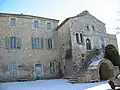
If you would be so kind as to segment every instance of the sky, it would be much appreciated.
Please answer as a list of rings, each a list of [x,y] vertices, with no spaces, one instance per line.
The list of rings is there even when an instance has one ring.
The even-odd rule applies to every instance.
[[[120,1],[118,0],[0,0],[0,12],[9,13],[16,13],[21,14],[19,13],[34,15],[44,17],[56,19],[60,20],[60,24],[65,18],[69,17],[74,16],[80,13],[85,10],[87,10],[93,15],[100,20],[106,24],[106,29],[108,33],[112,34],[116,34],[117,32],[116,27],[120,27],[120,20],[117,19],[120,19]],[[120,32],[118,35],[117,33],[118,45],[120,49]]]

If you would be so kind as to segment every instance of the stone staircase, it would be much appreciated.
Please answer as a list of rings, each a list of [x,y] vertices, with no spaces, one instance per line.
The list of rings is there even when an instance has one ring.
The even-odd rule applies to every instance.
[[[87,51],[83,60],[81,60],[81,62],[79,63],[81,63],[80,67],[76,67],[79,69],[75,71],[77,72],[74,73],[75,76],[72,77],[75,77],[68,80],[70,81],[68,82],[73,83],[86,82],[86,78],[85,77],[87,73],[87,69],[89,65],[92,61],[92,59],[94,59],[101,53],[99,51],[95,50],[90,50],[92,51]]]

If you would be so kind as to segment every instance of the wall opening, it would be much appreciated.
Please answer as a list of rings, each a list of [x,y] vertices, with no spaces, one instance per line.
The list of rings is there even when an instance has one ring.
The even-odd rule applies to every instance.
[[[108,64],[110,63],[106,63],[105,62],[101,63],[101,64],[99,68],[100,81],[101,80],[108,80],[109,78],[114,76],[114,71],[112,67],[111,69],[111,65]]]

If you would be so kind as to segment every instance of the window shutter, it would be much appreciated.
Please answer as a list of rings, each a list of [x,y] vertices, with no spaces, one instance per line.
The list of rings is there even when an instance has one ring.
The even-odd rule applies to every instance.
[[[49,42],[50,44],[50,48],[51,50],[53,46],[52,45],[53,40],[52,39],[48,39],[51,40]]]
[[[20,49],[21,47],[21,38],[17,38],[17,49]]]
[[[52,39],[52,49],[54,49],[54,39]]]
[[[31,37],[32,49],[36,48],[35,47],[35,38]]]
[[[41,38],[41,48],[44,49],[44,38]]]
[[[40,44],[39,40],[40,42],[39,37],[36,37],[35,40],[35,48],[41,48],[39,46]]]
[[[48,48],[48,39],[45,39],[46,44],[45,42],[46,48],[47,50]]]
[[[5,40],[6,49],[9,49],[10,47],[10,38],[6,37]]]

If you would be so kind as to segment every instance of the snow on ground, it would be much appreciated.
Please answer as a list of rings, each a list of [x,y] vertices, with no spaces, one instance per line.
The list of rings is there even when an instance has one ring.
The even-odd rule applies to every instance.
[[[72,84],[67,82],[67,80],[63,79],[54,79],[50,80],[40,80],[36,81],[24,82],[14,82],[4,83],[0,83],[0,90],[110,90],[110,86],[106,83],[108,82],[91,83],[86,83]]]

